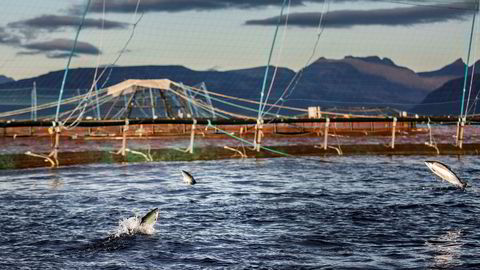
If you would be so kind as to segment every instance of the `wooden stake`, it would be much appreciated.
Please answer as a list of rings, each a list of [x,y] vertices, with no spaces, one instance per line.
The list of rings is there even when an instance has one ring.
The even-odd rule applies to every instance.
[[[392,129],[392,135],[391,148],[394,149],[395,145],[395,136],[396,130],[397,118],[395,117],[393,118]]]
[[[458,146],[461,150],[463,146],[464,132],[465,120],[467,119],[463,118],[460,124],[459,132],[458,145]]]
[[[328,146],[328,136],[330,120],[329,118],[326,118],[325,128],[324,137],[324,142],[323,146],[324,150],[327,150]]]

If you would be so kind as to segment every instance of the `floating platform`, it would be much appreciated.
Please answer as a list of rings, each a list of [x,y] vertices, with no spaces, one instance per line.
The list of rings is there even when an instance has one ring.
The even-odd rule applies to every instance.
[[[264,136],[277,135],[293,135],[313,133],[318,135],[324,133],[327,126],[330,133],[335,133],[351,135],[374,135],[391,133],[394,122],[397,131],[415,132],[417,122],[427,121],[427,119],[380,117],[373,118],[371,117],[353,118],[338,117],[334,118],[305,119],[283,118],[264,119],[263,130]],[[201,119],[128,119],[127,137],[164,136],[181,136],[190,134],[194,121],[197,127],[197,133],[205,136],[219,134],[216,130],[210,127],[214,127],[236,135],[253,134],[256,123],[256,119],[219,119],[215,120]],[[101,137],[105,138],[122,136],[123,129],[126,124],[126,120],[83,120],[77,123],[66,122],[64,126],[75,125],[75,128],[61,131],[61,136],[82,137]],[[51,129],[56,124],[51,121],[26,121],[0,121],[0,137],[27,136],[49,136]]]
[[[75,129],[57,129],[53,132],[55,124],[48,121],[0,121],[0,142],[5,146],[0,152],[0,169],[17,169],[41,167],[50,167],[51,162],[37,155],[48,156],[57,141],[58,145],[56,153],[59,166],[101,163],[143,162],[207,160],[237,158],[257,158],[309,156],[356,155],[479,155],[480,147],[474,134],[460,147],[454,146],[454,140],[455,118],[446,117],[428,118],[365,117],[359,118],[339,117],[330,119],[326,118],[314,119],[266,119],[262,129],[265,140],[262,144],[268,146],[259,152],[252,150],[249,146],[257,128],[255,119],[227,119],[219,120],[197,119],[144,119],[114,120],[85,120],[75,123]],[[435,123],[441,126],[449,126],[450,130],[437,135],[437,142],[432,144],[425,143],[429,136],[432,143],[431,129],[417,128],[417,124]],[[186,147],[190,143],[195,148],[192,154],[177,147]],[[120,140],[124,141],[121,150],[132,149],[123,156],[119,154]],[[37,156],[25,155],[29,151],[34,152]],[[329,139],[326,150],[322,145]],[[244,140],[240,144],[237,139]]]
[[[462,150],[452,144],[441,144],[437,145],[439,152],[434,148],[426,145],[416,144],[402,144],[396,145],[393,149],[387,145],[374,144],[376,145],[340,145],[341,155],[385,155],[389,156],[408,155],[433,156],[444,155],[480,155],[480,144],[464,144]],[[153,162],[206,160],[229,159],[242,159],[242,154],[222,147],[216,147],[208,146],[195,148],[193,154],[182,152],[175,149],[152,149],[150,152]],[[145,158],[141,156],[127,152],[125,157],[114,153],[110,151],[81,151],[79,152],[58,152],[58,159],[61,167],[66,166],[100,163],[146,162]],[[325,149],[311,145],[289,145],[287,146],[271,146],[270,149],[284,153],[288,153],[289,157],[326,157],[337,156],[340,154],[336,149],[330,148]],[[4,154],[0,156],[0,169],[19,169],[43,167],[49,167],[50,164],[43,159],[33,157],[23,154]],[[238,147],[236,149],[241,152],[248,158],[264,158],[285,157],[285,155],[275,153],[267,151],[256,152],[247,147],[243,149]],[[42,153],[46,155],[49,153]]]

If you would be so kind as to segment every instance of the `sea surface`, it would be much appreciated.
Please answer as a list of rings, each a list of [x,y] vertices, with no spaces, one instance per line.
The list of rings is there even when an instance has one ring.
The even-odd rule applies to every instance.
[[[434,158],[447,164],[471,185],[465,191],[457,190],[433,176],[422,161],[433,157],[392,157],[374,156],[325,158],[286,158],[95,165],[68,167],[56,169],[0,170],[0,269],[480,269],[480,195],[479,184],[480,160],[473,156],[459,157],[441,156]],[[161,212],[151,234],[124,230],[125,224],[157,207]],[[180,170],[188,170],[199,183],[191,187],[183,183]]]

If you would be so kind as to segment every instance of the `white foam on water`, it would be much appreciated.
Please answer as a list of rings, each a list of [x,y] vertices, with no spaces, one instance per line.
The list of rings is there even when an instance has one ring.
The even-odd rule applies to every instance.
[[[145,224],[141,225],[141,220],[142,219],[137,216],[133,217],[127,218],[126,219],[120,220],[118,226],[113,234],[115,238],[116,237],[119,237],[123,235],[133,235],[138,233],[151,235],[155,233],[155,229],[154,227],[155,223],[151,224]]]

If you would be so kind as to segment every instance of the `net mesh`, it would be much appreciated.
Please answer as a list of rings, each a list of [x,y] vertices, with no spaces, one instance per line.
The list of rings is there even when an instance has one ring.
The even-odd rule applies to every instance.
[[[7,10],[0,22],[0,74],[4,75],[0,89],[0,118],[31,119],[32,109],[51,104],[37,113],[39,118],[52,118],[68,61],[71,56],[60,109],[61,117],[123,118],[131,107],[136,107],[135,117],[170,117],[159,100],[167,101],[172,111],[170,116],[193,117],[196,110],[198,117],[215,117],[211,105],[224,117],[255,116],[259,109],[267,116],[303,114],[310,105],[352,114],[365,107],[364,115],[373,108],[389,108],[384,110],[431,114],[459,114],[463,88],[463,78],[476,1],[348,1],[303,1],[299,0],[251,1],[127,1],[80,0],[10,1],[2,1],[2,7]],[[157,90],[152,98],[147,88],[142,101],[148,112],[142,112],[136,102],[117,102],[114,109],[109,111],[116,98],[106,96],[104,89],[128,79],[169,79],[183,86],[176,97],[163,99]],[[474,79],[467,108],[476,113],[477,91]],[[477,59],[476,25],[473,30],[470,66]],[[265,80],[264,101],[278,107],[264,106],[240,100],[259,101]],[[271,50],[271,66],[265,79],[265,68]],[[200,85],[204,85],[203,95],[193,92]],[[213,96],[207,92],[239,98],[235,99]],[[76,34],[81,24],[76,47],[72,51]],[[85,21],[82,25],[82,15],[88,5]],[[472,83],[468,79],[466,101]],[[278,26],[278,34],[274,40],[274,32]],[[75,97],[80,97],[72,102],[65,101]],[[128,101],[132,96],[121,97]],[[157,113],[152,114],[152,104]],[[443,92],[435,92],[443,86]],[[18,113],[6,113],[21,109]]]

